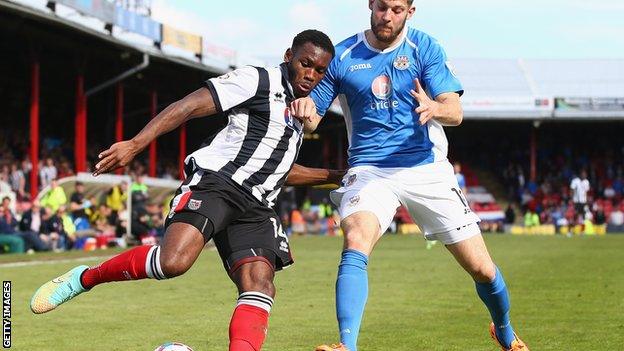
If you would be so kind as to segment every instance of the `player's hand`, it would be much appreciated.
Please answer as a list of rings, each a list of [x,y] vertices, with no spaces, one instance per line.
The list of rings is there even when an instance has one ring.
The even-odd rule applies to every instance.
[[[419,114],[419,121],[420,125],[425,125],[428,121],[436,116],[439,108],[439,103],[429,98],[425,91],[420,84],[418,79],[414,79],[415,91],[414,89],[410,90],[410,94],[417,100],[419,106],[414,111]]]
[[[329,173],[328,180],[331,184],[335,184],[339,186],[342,184],[342,180],[347,171],[348,170],[330,170]]]
[[[126,166],[135,156],[140,150],[132,140],[128,140],[115,143],[108,149],[102,152],[98,155],[99,161],[95,166],[95,171],[93,172],[93,176],[97,176],[101,174],[106,173],[117,168]]]
[[[313,100],[309,97],[303,97],[295,100],[291,102],[290,107],[290,112],[293,117],[298,119],[303,123],[307,122],[312,122],[317,113],[315,104]]]

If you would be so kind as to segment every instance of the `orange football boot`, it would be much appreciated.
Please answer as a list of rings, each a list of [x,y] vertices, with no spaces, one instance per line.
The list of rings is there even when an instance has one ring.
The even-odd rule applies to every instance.
[[[500,346],[502,351],[529,351],[529,349],[527,345],[514,333],[514,342],[513,340],[510,348],[508,348],[504,347],[498,339],[495,332],[495,328],[494,323],[490,323],[490,329],[489,327],[490,335],[495,342]]]
[[[316,351],[349,351],[347,347],[341,343],[338,344],[324,345],[317,346],[315,350]]]

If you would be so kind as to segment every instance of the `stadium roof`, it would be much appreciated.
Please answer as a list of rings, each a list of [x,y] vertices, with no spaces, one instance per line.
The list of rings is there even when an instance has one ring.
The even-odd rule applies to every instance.
[[[624,59],[565,60],[480,59],[453,60],[457,74],[465,88],[463,99],[466,116],[476,118],[503,118],[507,117],[539,119],[556,117],[565,118],[624,118]]]
[[[19,15],[36,19],[40,21],[66,26],[83,33],[94,36],[117,46],[147,54],[154,57],[203,71],[219,74],[224,73],[230,69],[222,66],[212,65],[183,57],[168,54],[150,45],[142,45],[110,35],[103,31],[98,30],[91,26],[64,18],[51,12],[47,12],[45,8],[34,7],[14,2],[0,1],[0,10],[13,12]]]
[[[456,67],[457,73],[466,89],[466,93],[475,96],[500,96],[523,95],[570,97],[624,97],[624,59],[565,60],[548,60],[474,59],[459,59],[452,62]]]
[[[561,118],[584,119],[624,119],[624,59],[563,60],[511,59],[453,59],[452,63],[465,89],[465,93],[462,99],[466,118],[485,119],[540,119]],[[33,7],[13,2],[0,1],[0,9],[4,9],[39,20],[66,26],[89,35],[93,35],[114,45],[144,53],[153,57],[214,74],[222,74],[230,68],[205,59],[201,62],[177,53],[158,49],[148,41],[143,43],[134,41],[122,32],[115,32],[111,35],[103,31],[102,23],[96,20],[89,22],[87,18],[80,16],[69,19],[49,11],[40,4]],[[335,103],[331,111],[338,113],[342,113],[339,107]]]

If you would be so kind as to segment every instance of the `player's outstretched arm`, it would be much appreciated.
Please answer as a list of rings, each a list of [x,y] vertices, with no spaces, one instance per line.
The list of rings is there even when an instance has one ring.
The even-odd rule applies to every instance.
[[[440,94],[433,100],[428,96],[417,79],[414,80],[415,88],[409,92],[417,101],[419,105],[415,110],[419,115],[419,121],[421,125],[426,124],[432,118],[446,126],[456,126],[460,125],[463,119],[463,111],[461,105],[459,94],[452,92]]]
[[[306,167],[295,163],[292,168],[286,180],[285,185],[294,186],[308,186],[330,184],[335,184],[339,185],[346,171],[342,170],[336,170],[313,168]]]
[[[214,100],[207,88],[200,88],[183,98],[169,105],[154,118],[132,139],[115,143],[108,149],[102,152],[97,156],[100,160],[95,167],[94,176],[111,171],[119,167],[124,167],[153,140],[159,136],[176,128],[188,120],[197,117],[211,115],[217,112]]]

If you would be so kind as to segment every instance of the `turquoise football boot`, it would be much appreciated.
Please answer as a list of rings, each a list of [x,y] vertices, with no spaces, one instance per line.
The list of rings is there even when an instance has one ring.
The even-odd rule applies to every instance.
[[[81,285],[80,278],[83,272],[90,267],[82,265],[72,269],[66,273],[44,284],[36,291],[31,300],[30,307],[33,313],[38,314],[49,312],[64,303],[87,290]]]

